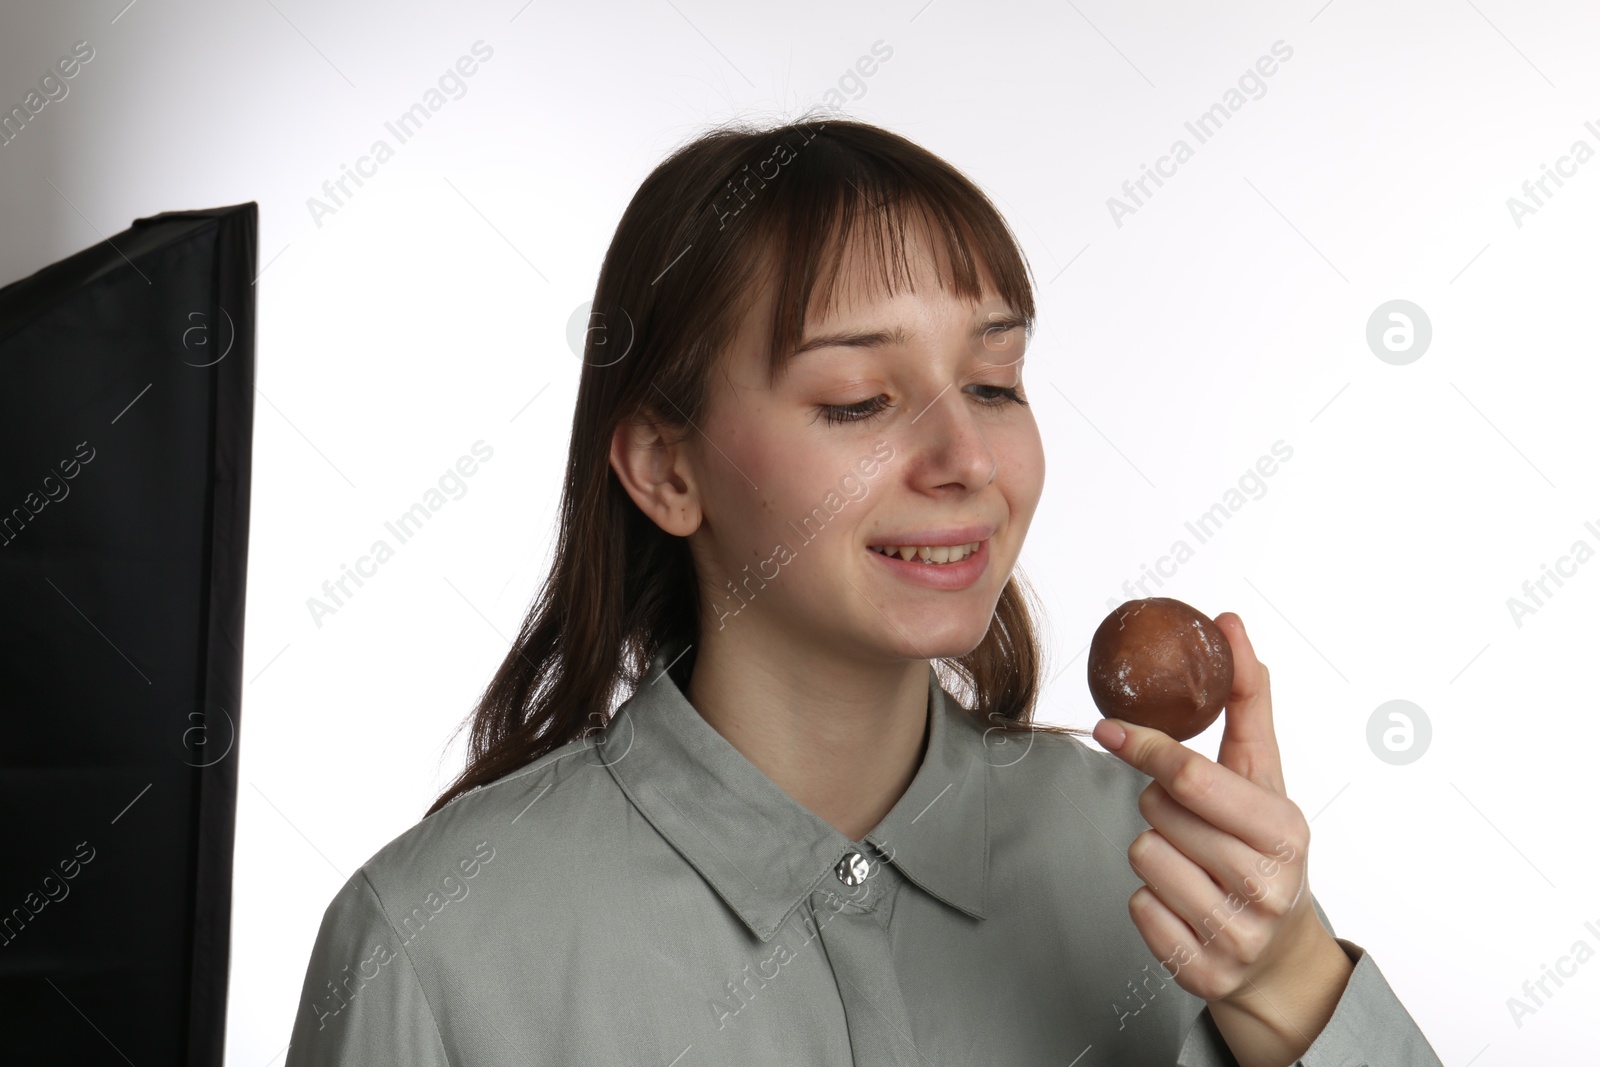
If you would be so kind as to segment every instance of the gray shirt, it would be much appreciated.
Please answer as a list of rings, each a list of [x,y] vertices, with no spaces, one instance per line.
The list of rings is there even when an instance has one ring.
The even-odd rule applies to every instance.
[[[987,731],[930,674],[927,753],[907,791],[865,839],[855,842],[788,796],[701,717],[665,672],[669,648],[603,732],[570,743],[442,808],[382,848],[348,880],[327,908],[309,961],[286,1066],[503,1067],[537,1064],[675,1067],[778,1065],[1145,1067],[1237,1067],[1200,999],[1182,989],[1152,954],[1127,913],[1127,899],[1141,883],[1125,857],[1130,841],[1147,826],[1136,801],[1150,777],[1071,736]],[[1299,1062],[1310,1067],[1441,1063],[1366,951],[1339,938],[1355,967],[1332,1018]]]

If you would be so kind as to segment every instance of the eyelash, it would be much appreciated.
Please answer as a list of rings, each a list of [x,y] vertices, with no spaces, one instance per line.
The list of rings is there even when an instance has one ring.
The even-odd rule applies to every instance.
[[[840,423],[865,421],[887,409],[888,405],[881,394],[862,401],[845,405],[818,405],[819,411],[828,425],[836,425]],[[993,407],[998,407],[1011,403],[1027,406],[1028,402],[1022,398],[1017,388],[986,385],[978,385],[973,388],[994,390],[1000,395],[985,399],[979,397],[979,403]]]

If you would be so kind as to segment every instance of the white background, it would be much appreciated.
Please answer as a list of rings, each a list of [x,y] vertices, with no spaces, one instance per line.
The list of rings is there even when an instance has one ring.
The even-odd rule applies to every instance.
[[[1506,1002],[1600,922],[1592,825],[1597,733],[1593,680],[1600,562],[1589,562],[1517,625],[1506,602],[1580,539],[1600,550],[1593,422],[1600,159],[1587,163],[1518,227],[1506,202],[1580,138],[1599,151],[1598,9],[1550,2],[1112,3],[807,3],[782,12],[724,0],[651,0],[601,5],[137,2],[6,6],[0,34],[0,102],[8,111],[81,39],[96,55],[0,155],[0,282],[15,280],[158,211],[260,203],[259,360],[228,1055],[230,1067],[280,1064],[320,913],[349,872],[417,819],[460,763],[450,737],[502,657],[545,567],[579,364],[565,339],[623,207],[647,171],[673,146],[729,117],[776,122],[815,104],[879,40],[894,49],[847,111],[907,135],[960,166],[992,195],[1018,231],[1038,277],[1041,312],[1028,386],[1048,444],[1049,480],[1022,566],[1048,603],[1052,661],[1043,718],[1091,725],[1081,651],[1121,586],[1183,537],[1197,552],[1158,593],[1242,616],[1271,672],[1289,793],[1313,821],[1313,884],[1339,933],[1365,946],[1450,1067],[1573,1062],[1592,1053],[1600,960],[1586,964],[1518,1027]],[[481,438],[494,450],[467,487],[320,628],[305,605]],[[1431,347],[1408,366],[1379,361],[1364,339],[1373,309],[1397,297],[1421,305],[1434,327]],[[1424,708],[1434,734],[1425,756],[1401,767],[1377,759],[1365,732],[1375,707],[1397,697]],[[1203,146],[1183,130],[1280,39],[1294,54]],[[384,130],[480,39],[494,54],[407,144]],[[1281,439],[1294,454],[1204,546],[1184,530]],[[1196,154],[1119,228],[1105,202],[1182,136]],[[382,137],[396,155],[319,226],[306,202]],[[1214,756],[1221,723],[1190,744]]]

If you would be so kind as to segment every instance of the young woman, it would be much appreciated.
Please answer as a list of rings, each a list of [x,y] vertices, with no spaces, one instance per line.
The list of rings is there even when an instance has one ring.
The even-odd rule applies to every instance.
[[[1238,667],[1217,763],[1156,732],[1108,720],[1095,725],[1096,750],[1070,730],[1033,724],[1041,655],[1016,562],[1043,486],[1044,448],[1021,378],[1035,307],[1028,269],[1012,233],[985,195],[944,161],[896,135],[865,124],[824,118],[768,130],[717,130],[679,149],[646,179],[620,221],[598,282],[573,426],[552,572],[472,720],[470,764],[421,822],[375,854],[332,900],[312,953],[286,1065],[997,1065],[1438,1064],[1438,1060],[1363,948],[1333,935],[1307,884],[1308,823],[1284,791],[1267,679],[1237,615],[1219,615]]]

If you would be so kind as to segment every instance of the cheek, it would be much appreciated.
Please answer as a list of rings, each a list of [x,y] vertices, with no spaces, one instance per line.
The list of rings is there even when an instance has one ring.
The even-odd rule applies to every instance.
[[[1007,466],[1017,474],[1013,474],[1019,482],[1042,483],[1045,476],[1045,443],[1038,433],[1038,424],[1029,412],[1029,418],[1018,420],[998,443],[997,448],[1000,453],[1000,468],[1004,473]]]
[[[770,485],[782,476],[781,452],[762,430],[763,410],[739,408],[732,412],[715,411],[703,419],[695,436],[696,465],[701,474],[705,491],[720,508],[750,509],[752,502],[767,496]]]
[[[782,570],[797,579],[787,595],[805,598],[807,591],[819,591],[838,579],[829,577],[840,573],[842,553],[850,552],[855,544],[855,528],[865,509],[866,499],[852,500],[838,482],[850,472],[847,464],[827,454],[801,453],[791,449],[780,451],[768,467],[759,493],[750,497],[760,501],[758,512],[749,518],[745,534],[750,550],[766,558],[781,545],[787,546],[789,557]]]
[[[707,487],[714,522],[745,550],[765,558],[780,540],[795,541],[788,522],[800,523],[814,505],[820,505],[827,487],[818,479],[823,463],[804,459],[804,450],[790,435],[778,431],[773,420],[763,410],[753,406],[737,420],[724,420],[719,431],[707,427],[707,440],[715,444],[702,450],[712,476]]]
[[[1013,521],[1027,521],[1032,515],[1042,494],[1046,463],[1043,443],[1035,423],[1030,419],[1023,424],[1019,424],[1004,442],[1005,451],[1000,458],[1001,468],[999,476],[1002,491],[1010,504]]]

